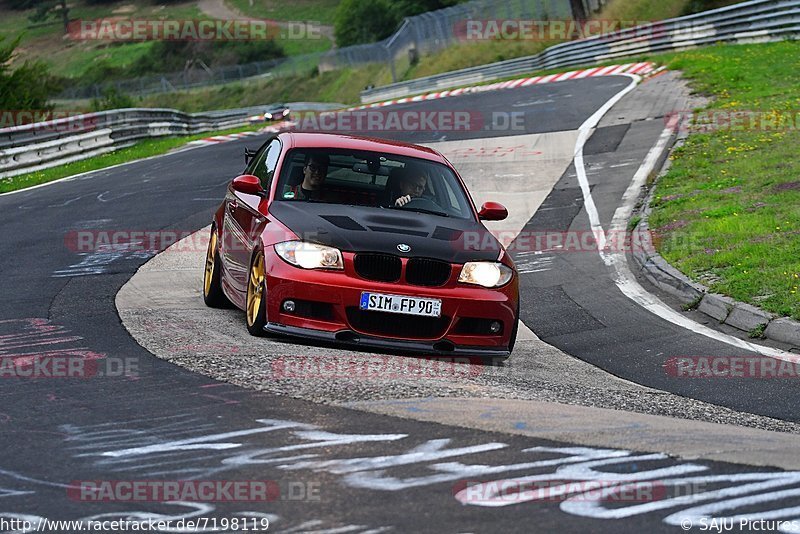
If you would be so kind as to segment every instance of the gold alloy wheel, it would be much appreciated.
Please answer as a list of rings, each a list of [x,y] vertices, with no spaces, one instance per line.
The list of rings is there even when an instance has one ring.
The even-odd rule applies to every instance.
[[[259,252],[256,256],[251,266],[247,294],[247,321],[249,326],[254,325],[257,320],[263,297],[263,291],[265,274],[263,253]]]
[[[217,241],[216,232],[212,231],[207,251],[204,275],[204,295],[209,296],[214,273],[215,265],[214,266],[215,260],[216,247]]]

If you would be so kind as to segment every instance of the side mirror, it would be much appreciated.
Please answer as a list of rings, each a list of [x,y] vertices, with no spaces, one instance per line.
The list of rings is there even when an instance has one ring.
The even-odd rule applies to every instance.
[[[248,165],[255,155],[256,151],[246,148],[244,149],[245,165]]]
[[[242,175],[235,178],[232,182],[231,186],[234,191],[245,194],[258,195],[264,192],[264,190],[261,185],[258,177],[251,175]]]
[[[506,219],[508,215],[508,211],[502,204],[495,202],[485,202],[482,206],[478,214],[479,215],[479,219],[489,221],[498,221]]]

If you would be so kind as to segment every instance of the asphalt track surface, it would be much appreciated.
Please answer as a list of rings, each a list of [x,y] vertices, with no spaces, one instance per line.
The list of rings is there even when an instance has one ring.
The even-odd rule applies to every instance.
[[[537,261],[547,263],[548,269],[521,275],[521,300],[528,304],[521,309],[522,319],[543,341],[612,373],[637,383],[741,411],[792,421],[800,420],[796,407],[800,401],[800,394],[793,380],[740,378],[718,379],[692,379],[671,375],[666,368],[669,359],[683,357],[754,357],[758,355],[680,327],[644,310],[619,290],[599,254],[556,252],[537,256]],[[597,129],[584,150],[587,167],[593,169],[589,181],[602,225],[607,229],[621,198],[636,168],[614,166],[615,162],[640,155],[642,159],[664,128],[663,121],[645,121],[625,127],[613,126]],[[591,231],[573,164],[562,177],[536,213],[524,228],[523,233],[552,232],[573,232],[579,235]],[[707,325],[711,321],[700,313],[685,314]],[[514,259],[519,264],[528,261],[519,257]]]
[[[117,291],[153,253],[123,252],[95,257],[77,255],[68,244],[69,232],[80,229],[193,231],[207,225],[231,178],[240,170],[242,147],[256,144],[256,138],[146,160],[29,191],[0,196],[0,241],[4,253],[0,258],[0,356],[48,353],[134,362],[138,376],[0,380],[0,518],[78,519],[103,514],[104,519],[127,517],[258,517],[269,513],[273,532],[465,532],[536,531],[679,531],[664,518],[680,509],[652,505],[630,513],[600,514],[578,501],[565,509],[554,499],[498,507],[476,506],[453,498],[466,481],[550,474],[552,480],[587,479],[587,463],[579,473],[554,472],[559,458],[581,456],[584,461],[625,452],[563,449],[567,444],[394,418],[257,393],[215,382],[154,358],[135,343],[121,325],[113,304]],[[796,393],[781,384],[726,384],[670,383],[658,367],[659,358],[674,354],[730,354],[729,348],[663,323],[627,301],[603,280],[607,274],[587,256],[580,255],[544,276],[523,277],[523,320],[544,339],[575,355],[628,378],[723,404],[793,420]],[[610,76],[423,103],[424,109],[523,110],[529,133],[573,129],[627,83],[627,79]],[[270,503],[95,502],[75,497],[69,486],[84,480],[271,480],[281,486],[281,497]],[[720,476],[697,483],[742,486],[737,473],[769,480],[777,470],[708,462],[687,463],[672,458],[635,456],[595,466],[594,480],[627,476],[639,479],[698,473]],[[568,172],[545,202],[547,208],[531,220],[532,227],[552,229],[584,224],[579,198]],[[621,175],[594,187],[605,192],[597,203],[606,219],[628,182]],[[796,490],[769,502],[769,510],[796,505]],[[317,489],[319,498],[291,499],[290,486]],[[455,132],[421,133],[410,141],[455,139]],[[641,144],[648,149],[656,132],[641,131]],[[515,132],[485,130],[467,135],[507,135]],[[614,158],[609,151],[591,157]]]

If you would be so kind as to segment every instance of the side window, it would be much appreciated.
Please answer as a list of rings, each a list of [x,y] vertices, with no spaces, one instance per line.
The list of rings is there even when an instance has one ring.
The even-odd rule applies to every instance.
[[[281,150],[281,145],[279,139],[273,139],[265,149],[254,158],[254,161],[249,169],[249,173],[259,178],[262,186],[266,191],[270,187]]]
[[[263,161],[263,157],[266,151],[266,148],[262,148],[255,154],[247,165],[242,174],[246,174],[255,175],[255,170],[259,163]]]
[[[457,187],[454,178],[450,181],[450,176],[445,177],[441,172],[437,171],[435,175],[434,183],[436,195],[436,201],[451,214],[456,215],[463,218],[469,211],[468,207],[464,204],[464,200],[462,195],[457,194],[454,188]]]
[[[444,182],[444,186],[446,194],[447,199],[446,199],[449,203],[448,207],[454,210],[459,211],[459,204],[456,196],[448,183]]]
[[[281,145],[279,139],[274,139],[270,144],[266,152],[265,165],[265,177],[263,178],[260,176],[262,184],[265,190],[269,190],[272,182],[277,164],[281,151]]]

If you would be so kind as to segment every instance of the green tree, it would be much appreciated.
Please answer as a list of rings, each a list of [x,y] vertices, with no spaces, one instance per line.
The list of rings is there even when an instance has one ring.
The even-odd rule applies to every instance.
[[[13,110],[49,110],[53,109],[48,103],[48,97],[60,89],[58,82],[49,74],[47,65],[39,61],[26,61],[12,69],[12,63],[15,56],[15,51],[19,43],[19,38],[4,45],[5,37],[0,36],[0,109]]]
[[[344,0],[337,8],[334,23],[335,38],[339,47],[378,41],[387,37],[395,31],[401,19],[387,0]]]
[[[334,23],[335,38],[338,46],[346,46],[379,41],[393,34],[404,18],[426,12],[433,11],[457,4],[465,0],[397,0],[390,3],[388,0],[344,0],[337,8]]]

